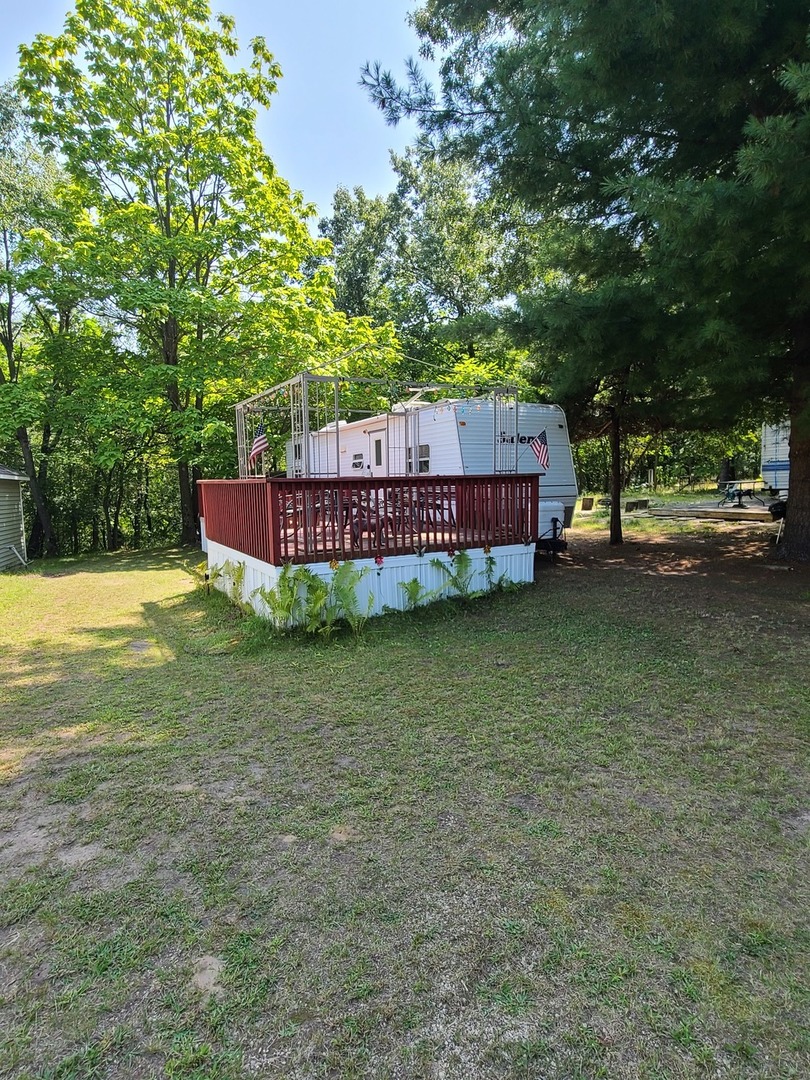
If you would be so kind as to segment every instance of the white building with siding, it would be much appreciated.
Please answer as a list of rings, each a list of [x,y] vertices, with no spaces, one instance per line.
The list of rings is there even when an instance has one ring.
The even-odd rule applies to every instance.
[[[26,552],[24,520],[22,498],[22,484],[28,482],[26,476],[4,467],[0,466],[0,571],[25,563],[27,556]]]

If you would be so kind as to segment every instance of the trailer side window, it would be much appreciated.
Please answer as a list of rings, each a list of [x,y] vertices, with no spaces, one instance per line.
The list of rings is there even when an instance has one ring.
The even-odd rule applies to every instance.
[[[363,453],[354,453],[352,460],[352,469],[359,470],[363,468],[364,462],[364,458]]]
[[[419,444],[417,448],[410,447],[408,450],[408,472],[411,473],[417,472],[422,473],[430,473],[430,448],[429,444]],[[416,449],[416,460],[414,460],[415,456],[414,450]]]
[[[381,467],[383,463],[382,458],[382,439],[374,439],[375,467]]]

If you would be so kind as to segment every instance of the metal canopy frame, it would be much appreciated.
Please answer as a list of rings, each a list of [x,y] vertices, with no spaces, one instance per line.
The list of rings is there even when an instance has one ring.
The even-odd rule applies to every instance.
[[[239,478],[276,474],[310,477],[324,475],[340,477],[340,425],[369,417],[386,416],[386,426],[392,416],[407,416],[419,406],[452,402],[460,398],[491,397],[493,401],[493,459],[496,473],[517,473],[519,391],[513,386],[479,384],[472,386],[435,382],[421,384],[392,380],[317,374],[303,372],[235,405]],[[312,433],[334,429],[335,469],[323,474],[312,459]],[[250,466],[250,452],[260,424],[264,427],[269,449]],[[412,425],[405,420],[405,461],[414,448],[411,443]],[[294,462],[284,461],[288,446],[292,447]],[[389,471],[390,467],[391,441],[386,439]]]

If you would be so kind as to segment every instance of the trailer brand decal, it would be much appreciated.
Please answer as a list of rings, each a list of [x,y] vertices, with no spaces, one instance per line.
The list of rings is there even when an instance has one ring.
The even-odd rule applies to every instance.
[[[525,445],[531,443],[538,435],[522,435],[517,436],[517,442],[521,445]],[[503,443],[514,443],[516,438],[514,435],[510,436],[505,433],[501,433],[500,437],[498,438],[498,442]]]

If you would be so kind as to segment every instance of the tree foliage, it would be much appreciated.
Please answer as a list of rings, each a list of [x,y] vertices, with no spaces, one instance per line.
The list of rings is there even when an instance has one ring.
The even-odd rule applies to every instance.
[[[25,119],[22,100],[9,83],[0,88],[0,242],[3,246],[0,279],[0,446],[15,440],[37,514],[32,547],[57,550],[48,501],[48,460],[60,438],[59,418],[56,414],[64,375],[61,369],[74,301],[63,293],[56,310],[45,304],[30,303],[31,275],[35,265],[24,241],[28,231],[46,224],[59,227],[58,170],[33,139]],[[47,339],[38,347],[35,340],[38,329]],[[50,364],[40,364],[44,350],[50,353]],[[32,439],[32,428],[39,431],[39,445]]]
[[[269,106],[280,71],[262,39],[252,41],[249,68],[230,70],[237,50],[233,19],[220,15],[214,23],[206,0],[152,0],[134,5],[124,0],[79,0],[57,38],[39,36],[21,51],[21,85],[37,134],[47,149],[61,153],[79,211],[72,224],[71,249],[83,287],[86,307],[101,321],[110,321],[138,374],[125,403],[149,412],[152,430],[164,433],[177,464],[182,541],[193,542],[197,531],[194,480],[212,448],[221,455],[223,409],[260,387],[309,364],[314,359],[375,338],[367,322],[351,321],[332,307],[331,277],[326,267],[308,275],[304,268],[325,249],[307,230],[308,207],[278,174],[255,133],[256,109]]]
[[[485,191],[477,190],[472,170],[462,163],[438,161],[416,146],[402,155],[391,155],[397,184],[389,196],[369,198],[361,188],[336,190],[331,216],[320,221],[320,234],[332,241],[338,305],[352,315],[368,315],[378,326],[390,322],[395,328],[405,356],[397,374],[419,381],[438,377],[470,385],[500,380],[526,382],[522,369],[525,355],[501,329],[499,315],[514,289],[520,254],[513,223]]]
[[[648,394],[658,397],[662,368],[669,383],[677,357],[682,374],[680,397],[693,403],[695,416],[788,410],[792,423],[790,512],[784,546],[785,555],[810,558],[810,310],[808,290],[807,72],[809,59],[807,7],[798,0],[726,0],[712,5],[686,0],[654,5],[638,0],[560,2],[430,0],[413,16],[427,55],[440,58],[440,92],[437,96],[414,64],[404,88],[377,66],[366,69],[365,82],[390,121],[415,114],[439,148],[475,161],[490,176],[495,190],[516,198],[565,229],[598,228],[613,237],[612,245],[644,254],[643,288],[653,291],[661,314],[659,346],[650,350]],[[592,266],[587,287],[608,285],[616,270]],[[565,263],[566,283],[581,300],[582,284]],[[569,367],[582,363],[582,353],[566,362]],[[601,356],[600,365],[610,367],[613,358]]]

